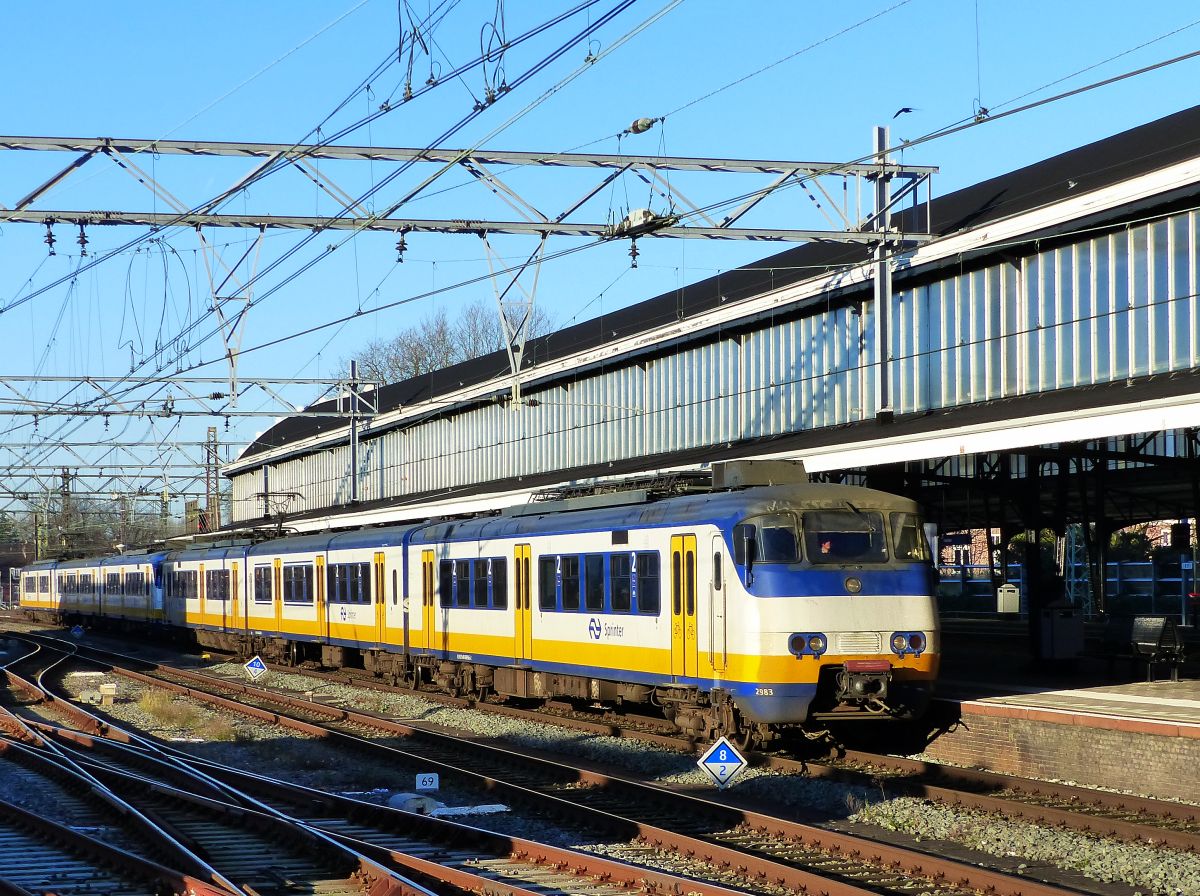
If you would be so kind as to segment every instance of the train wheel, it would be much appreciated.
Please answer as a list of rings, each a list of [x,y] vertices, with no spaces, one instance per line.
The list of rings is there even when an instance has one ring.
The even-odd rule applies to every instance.
[[[766,725],[759,723],[750,724],[744,722],[733,739],[736,746],[741,750],[752,751],[761,748],[771,740],[771,733]]]

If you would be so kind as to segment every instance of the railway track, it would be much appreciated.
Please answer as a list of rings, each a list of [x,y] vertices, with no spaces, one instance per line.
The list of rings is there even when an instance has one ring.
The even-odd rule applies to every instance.
[[[409,874],[426,879],[438,893],[484,893],[514,896],[561,893],[617,894],[692,893],[702,896],[733,896],[733,891],[714,884],[525,841],[521,841],[330,795],[197,760],[175,750],[147,746],[141,738],[128,734],[113,742],[40,721],[25,724],[41,742],[60,741],[71,744],[71,762],[129,802],[212,867],[239,892],[284,895],[300,889],[336,896],[364,893],[431,893],[402,877],[400,887],[388,886],[386,874]],[[240,784],[278,803],[311,813],[319,806],[320,817],[293,817],[246,793]],[[95,718],[88,727],[111,736],[117,729]],[[374,823],[364,826],[363,816],[370,816]]]
[[[891,892],[948,894],[982,891],[1017,894],[1047,894],[1064,892],[1057,887],[782,819],[730,805],[639,784],[432,733],[398,722],[184,671],[159,668],[150,673],[125,669],[121,672],[152,686],[162,686],[316,736],[336,737],[349,746],[387,750],[399,763],[416,764],[474,782],[481,790],[579,822],[582,818],[608,832],[619,832],[655,849],[668,849],[704,864],[728,884],[730,874],[741,879],[740,885],[753,890],[812,891],[831,893]],[[406,751],[377,742],[380,737],[404,738]],[[108,656],[105,663],[143,664],[134,660]]]
[[[1128,841],[1157,843],[1190,852],[1200,852],[1200,807],[1052,782],[1038,781],[974,769],[953,767],[882,754],[848,751],[834,763],[801,763],[781,757],[768,757],[765,764],[783,771],[796,771],[802,766],[811,776],[882,787],[894,794],[915,796],[952,806],[978,810]]]
[[[948,766],[884,754],[850,750],[827,762],[772,753],[750,754],[754,765],[785,773],[806,775],[879,789],[887,796],[914,796],[954,808],[975,810],[1134,843],[1158,844],[1200,854],[1200,807],[1149,798],[978,770]],[[302,670],[298,673],[387,692],[414,694],[433,701],[519,719],[559,725],[599,735],[637,739],[683,752],[693,752],[696,746],[693,740],[668,732],[671,723],[649,717],[626,719],[610,714],[598,720],[561,703],[550,711],[518,708],[447,695],[396,688],[354,673]]]

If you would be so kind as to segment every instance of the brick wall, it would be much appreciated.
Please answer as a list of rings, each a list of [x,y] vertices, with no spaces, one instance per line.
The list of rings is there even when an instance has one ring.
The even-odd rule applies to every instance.
[[[1073,716],[970,703],[942,711],[945,715],[937,720],[942,730],[925,749],[927,755],[936,760],[1008,774],[1037,777],[1126,790],[1153,797],[1171,797],[1200,802],[1200,732],[1154,722],[1120,719],[1088,719],[1088,726],[1070,723]]]

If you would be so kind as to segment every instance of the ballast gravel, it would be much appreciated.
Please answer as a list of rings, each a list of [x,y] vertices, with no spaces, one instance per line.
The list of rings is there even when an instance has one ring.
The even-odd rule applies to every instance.
[[[1200,857],[1165,849],[1129,844],[945,806],[910,797],[890,799],[879,789],[748,768],[730,786],[731,792],[774,801],[803,811],[904,833],[937,848],[931,841],[954,842],[980,852],[1071,869],[1097,881],[1126,883],[1145,896],[1183,896],[1200,893]],[[358,709],[401,721],[464,732],[477,738],[507,742],[515,749],[538,750],[625,769],[629,775],[676,787],[702,787],[711,783],[692,756],[640,741],[593,735],[554,725],[446,706],[417,696],[386,693],[272,670],[255,685],[292,694],[309,694],[321,702]],[[235,743],[203,745],[203,755],[246,768],[265,761],[258,771],[332,790],[363,790],[379,786],[380,802],[391,792],[408,789],[401,777],[421,769],[381,768],[356,758],[351,764],[318,742],[290,733],[288,737],[304,740],[303,751],[280,750],[280,730],[273,726],[239,718]],[[634,845],[586,843],[585,832],[512,814],[474,817],[469,823],[498,832],[586,850],[640,864],[678,867],[672,859]],[[187,732],[154,731],[157,722],[136,708],[140,686],[117,676],[118,704],[104,711],[134,727],[145,728],[162,737],[188,737]],[[208,665],[204,671],[245,682],[247,673],[237,662]],[[448,788],[435,795],[449,805],[471,803],[473,795]]]
[[[1200,856],[1064,831],[1052,827],[1009,820],[967,810],[953,810],[914,797],[901,797],[861,808],[850,820],[908,834],[919,840],[953,841],[996,856],[1015,857],[1077,871],[1092,879],[1108,882],[1123,882],[1146,894],[1168,894],[1182,896],[1200,893]]]

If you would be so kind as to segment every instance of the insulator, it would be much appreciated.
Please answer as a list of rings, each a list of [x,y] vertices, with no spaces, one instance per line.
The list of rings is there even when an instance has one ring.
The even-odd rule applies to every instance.
[[[397,263],[403,263],[404,259],[403,257],[407,247],[406,240],[404,235],[402,232],[396,244],[397,256]]]
[[[84,224],[80,223],[79,226],[79,235],[78,240],[81,250],[81,257],[86,257],[88,253],[87,252],[86,247],[88,240],[86,236]]]
[[[642,117],[634,120],[630,127],[631,134],[640,134],[650,130],[659,119]]]
[[[54,247],[56,240],[51,229],[51,225],[48,221],[46,224],[46,233],[44,240],[49,248],[49,255],[52,256],[56,255]]]
[[[629,254],[631,259],[631,268],[636,269],[637,267],[637,260],[639,253],[636,242],[636,239],[631,239]]]

